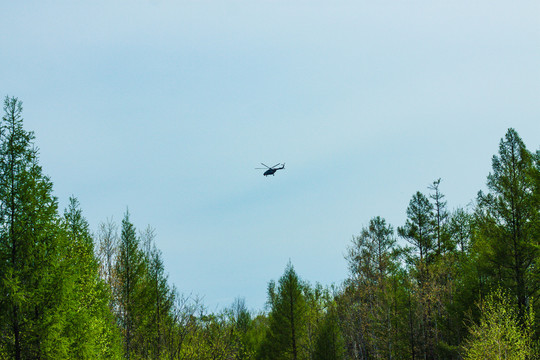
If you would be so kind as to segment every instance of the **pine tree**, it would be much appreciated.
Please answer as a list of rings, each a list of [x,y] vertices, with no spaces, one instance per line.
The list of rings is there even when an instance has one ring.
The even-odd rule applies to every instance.
[[[269,316],[270,321],[269,328],[260,350],[259,355],[260,359],[290,359],[295,360],[305,358],[301,350],[305,329],[306,305],[301,281],[297,275],[291,263],[289,262],[282,277],[280,278],[278,287],[275,290],[270,284],[269,289],[269,302],[271,309]]]
[[[407,210],[407,217],[406,224],[402,227],[398,227],[398,234],[411,244],[418,251],[420,264],[423,264],[431,261],[432,255],[434,248],[433,239],[434,241],[433,211],[433,207],[426,196],[420,192],[416,192],[410,201]]]
[[[517,299],[519,319],[522,324],[531,297],[538,298],[539,287],[532,282],[531,274],[536,269],[539,253],[536,224],[538,224],[538,216],[540,205],[536,191],[534,180],[539,170],[534,164],[534,157],[526,148],[522,140],[514,129],[509,129],[505,136],[500,142],[498,155],[493,156],[492,163],[492,172],[488,176],[487,181],[488,193],[479,192],[476,215],[477,233],[477,246],[483,258],[487,259],[487,268],[490,272],[493,279],[508,287]]]
[[[118,308],[118,312],[117,316],[122,330],[124,342],[124,353],[127,359],[131,359],[135,354],[136,347],[141,344],[135,343],[144,313],[141,309],[141,293],[145,272],[144,254],[140,248],[139,239],[136,234],[135,226],[130,222],[129,215],[127,211],[122,222],[118,254],[118,258],[116,262],[116,270],[117,282],[116,293]]]
[[[145,314],[146,321],[141,332],[141,337],[140,341],[146,344],[145,357],[159,359],[162,355],[163,349],[165,346],[165,330],[167,319],[170,315],[174,301],[174,294],[169,287],[160,250],[156,246],[154,241],[155,235],[155,230],[149,227],[141,235],[144,251],[146,267],[146,272],[143,285],[144,289],[144,302],[147,306],[145,309]]]
[[[411,322],[415,319],[420,318],[419,333],[411,333],[411,344],[415,340],[420,340],[420,345],[421,353],[424,357],[431,358],[435,357],[436,336],[435,326],[434,302],[437,298],[433,296],[434,282],[433,273],[430,269],[434,262],[435,258],[435,248],[434,244],[435,232],[433,210],[433,206],[427,197],[420,192],[417,192],[410,201],[407,210],[407,218],[405,226],[398,228],[398,234],[408,242],[413,245],[414,254],[409,258],[409,262],[413,265],[411,274],[414,278],[413,287],[414,302],[419,307],[413,311],[417,314],[413,316],[411,307]],[[417,328],[411,324],[411,332]],[[410,304],[414,303],[410,300]]]
[[[60,254],[62,247],[58,225],[57,200],[52,194],[52,184],[48,178],[42,174],[42,170],[38,163],[38,151],[33,144],[34,134],[23,129],[22,104],[17,98],[6,97],[4,103],[4,114],[0,128],[0,290],[1,297],[0,332],[0,347],[5,348],[9,356],[16,359],[27,358],[46,358],[64,354],[66,343],[60,338],[62,318],[63,314],[59,311],[63,293],[63,279],[59,271]]]

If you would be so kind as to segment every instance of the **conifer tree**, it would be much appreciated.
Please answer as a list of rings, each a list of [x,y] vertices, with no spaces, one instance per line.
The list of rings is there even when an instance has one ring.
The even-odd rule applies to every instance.
[[[538,299],[539,289],[531,277],[532,273],[536,268],[539,254],[537,225],[540,206],[534,180],[539,170],[535,167],[533,155],[528,151],[515,129],[509,129],[504,138],[500,142],[498,155],[494,155],[492,161],[492,171],[487,178],[488,193],[479,192],[476,215],[477,233],[477,246],[483,258],[487,260],[487,270],[491,273],[493,280],[507,286],[517,299],[519,319],[522,324],[530,298]]]
[[[163,262],[161,252],[156,246],[154,241],[155,233],[154,229],[149,227],[140,235],[143,243],[146,267],[145,268],[146,272],[144,282],[144,298],[143,302],[147,305],[145,309],[145,315],[146,321],[141,332],[142,337],[141,341],[146,343],[145,358],[160,359],[165,345],[165,331],[167,319],[170,315],[174,301],[174,294],[169,287],[166,276]]]
[[[402,227],[398,227],[398,234],[411,244],[418,252],[420,264],[431,261],[431,255],[434,249],[434,243],[433,245],[434,235],[433,217],[432,215],[433,207],[426,196],[420,192],[416,192],[410,201],[407,210],[407,217],[406,224]]]
[[[398,227],[398,234],[412,245],[414,253],[408,260],[413,266],[411,275],[417,280],[413,283],[413,294],[415,297],[414,302],[419,305],[415,311],[417,316],[413,316],[411,311],[411,320],[420,318],[419,333],[411,334],[411,339],[416,339],[420,340],[420,347],[422,355],[428,358],[435,358],[436,337],[435,328],[435,319],[433,307],[434,303],[434,298],[431,293],[434,284],[430,268],[435,259],[434,254],[435,250],[434,241],[435,235],[434,231],[433,210],[433,206],[425,195],[418,191],[410,201],[407,210],[407,217],[406,224],[402,227]],[[411,331],[417,327],[411,326]]]
[[[301,281],[297,275],[291,263],[289,262],[282,277],[279,280],[279,284],[274,292],[273,286],[269,286],[269,302],[271,306],[271,311],[269,315],[270,323],[266,336],[261,346],[259,357],[262,359],[289,359],[296,360],[306,358],[301,351],[303,338],[305,330],[306,305]]]
[[[7,349],[7,354],[14,359],[55,357],[64,353],[66,344],[59,335],[63,314],[59,311],[63,292],[63,279],[58,270],[62,246],[57,225],[57,200],[52,194],[52,184],[48,178],[42,174],[42,170],[38,163],[38,152],[33,143],[34,134],[23,129],[22,104],[17,98],[6,97],[4,103],[4,113],[0,127],[0,292],[0,347]]]
[[[124,353],[127,359],[131,359],[135,355],[135,350],[140,343],[135,343],[144,313],[141,309],[141,296],[145,270],[144,256],[140,248],[139,239],[136,234],[135,226],[130,222],[129,215],[127,211],[122,222],[118,254],[118,258],[116,262],[116,270],[117,282],[116,293],[118,308],[118,318],[124,341]]]

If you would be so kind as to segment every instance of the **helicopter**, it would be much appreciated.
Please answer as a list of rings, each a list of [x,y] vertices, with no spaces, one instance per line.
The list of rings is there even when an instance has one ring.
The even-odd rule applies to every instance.
[[[260,163],[266,168],[254,168],[257,169],[263,169],[267,168],[263,175],[265,176],[272,175],[274,176],[275,172],[278,170],[284,169],[285,167],[285,163],[281,164],[282,163],[279,163],[271,167],[268,166],[263,163]],[[281,167],[278,166],[282,165],[281,166]]]

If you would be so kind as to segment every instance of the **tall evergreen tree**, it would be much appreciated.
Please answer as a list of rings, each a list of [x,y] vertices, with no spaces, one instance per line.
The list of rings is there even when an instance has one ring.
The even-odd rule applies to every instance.
[[[144,354],[146,358],[153,358],[157,359],[161,358],[165,342],[165,330],[167,319],[170,315],[174,301],[174,294],[169,287],[166,276],[163,262],[161,252],[156,246],[154,241],[155,231],[149,226],[141,235],[144,251],[146,267],[145,279],[143,284],[144,288],[144,302],[147,306],[145,312],[146,321],[141,332],[142,338],[139,340],[146,345]]]
[[[415,319],[420,319],[419,333],[411,333],[411,348],[414,348],[414,342],[419,339],[421,355],[428,358],[435,358],[436,337],[435,324],[436,321],[433,308],[436,297],[431,296],[432,292],[435,288],[433,273],[430,269],[435,259],[435,246],[434,242],[435,236],[435,230],[433,212],[433,206],[425,195],[418,191],[410,201],[407,210],[407,217],[406,224],[402,227],[398,227],[398,234],[412,245],[414,253],[408,260],[413,265],[411,273],[415,280],[412,284],[412,288],[414,297],[414,303],[418,304],[418,308],[415,310],[416,316],[412,316],[412,308],[411,311],[411,322]],[[411,326],[411,332],[417,327]]]
[[[269,315],[270,323],[266,336],[261,346],[259,357],[262,359],[289,359],[296,360],[305,358],[305,354],[301,351],[302,347],[302,342],[305,330],[306,304],[303,292],[303,286],[291,263],[289,262],[282,277],[280,278],[278,287],[275,290],[271,284],[269,287],[269,303],[271,306],[271,311]]]
[[[538,233],[535,227],[538,223],[538,216],[540,205],[536,192],[535,179],[538,175],[538,167],[535,167],[533,154],[528,151],[515,129],[509,129],[504,138],[500,142],[498,155],[494,155],[492,161],[492,171],[487,178],[488,193],[479,192],[476,215],[477,233],[477,246],[483,258],[488,261],[487,268],[491,274],[493,279],[509,288],[517,300],[519,318],[522,324],[526,312],[527,306],[531,298],[538,298],[539,289],[532,276],[536,268],[539,254],[538,241]]]
[[[122,224],[119,244],[118,257],[116,264],[116,270],[117,282],[116,293],[118,308],[118,317],[120,326],[122,330],[124,342],[124,352],[127,359],[131,359],[135,355],[135,350],[138,345],[135,341],[137,337],[139,328],[145,314],[141,310],[141,289],[145,274],[144,254],[140,248],[139,239],[136,234],[135,226],[130,221],[129,216],[129,212],[126,211]]]
[[[407,210],[407,217],[406,224],[402,227],[398,227],[398,234],[411,244],[418,253],[420,263],[430,262],[434,248],[434,228],[432,212],[433,212],[433,206],[425,195],[420,192],[416,192],[410,201]]]
[[[52,184],[48,178],[42,174],[42,170],[38,163],[38,152],[33,143],[34,134],[23,129],[22,104],[17,98],[6,97],[4,103],[4,114],[0,128],[0,290],[1,297],[0,332],[0,346],[5,348],[10,357],[15,359],[28,358],[45,358],[60,355],[65,348],[57,333],[61,330],[62,314],[59,310],[63,291],[63,280],[58,268],[62,246],[57,225],[57,200],[52,194]]]

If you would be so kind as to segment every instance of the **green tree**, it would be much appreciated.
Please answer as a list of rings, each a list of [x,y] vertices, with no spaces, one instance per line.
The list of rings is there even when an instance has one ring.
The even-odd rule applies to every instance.
[[[68,207],[65,211],[62,223],[67,240],[65,250],[66,268],[63,272],[65,277],[66,297],[64,308],[66,315],[66,323],[63,336],[70,339],[69,350],[69,357],[81,359],[119,358],[121,354],[120,335],[108,306],[110,295],[103,280],[99,276],[98,262],[94,254],[94,245],[86,219],[83,217],[78,200],[72,197]]]
[[[332,304],[328,309],[318,332],[313,359],[316,360],[338,360],[345,359],[345,342],[341,333],[336,305]]]
[[[239,342],[238,343],[238,352],[237,359],[250,359],[254,357],[257,345],[256,341],[260,339],[255,338],[258,329],[256,329],[257,325],[253,320],[250,311],[246,308],[245,298],[236,298],[230,308],[226,311],[232,324],[234,330],[238,335]]]
[[[540,206],[534,179],[538,176],[538,167],[534,165],[534,156],[526,148],[522,140],[514,129],[509,129],[505,136],[500,142],[498,155],[494,155],[492,161],[492,171],[487,178],[488,193],[479,192],[476,214],[477,238],[478,248],[483,259],[487,260],[486,268],[493,280],[507,286],[517,299],[519,319],[522,323],[531,297],[538,298],[539,289],[532,276],[536,268],[539,254],[537,225]]]
[[[465,343],[463,347],[464,353],[464,359],[469,360],[498,359],[524,360],[533,359],[534,354],[533,337],[533,330],[534,314],[531,306],[524,317],[524,325],[520,325],[515,305],[509,299],[508,295],[499,289],[488,295],[484,302],[479,305],[481,316],[479,323],[473,323],[470,329],[470,337]]]
[[[371,219],[368,227],[362,229],[361,235],[353,238],[353,245],[349,247],[346,256],[351,276],[360,282],[367,283],[377,283],[384,279],[393,265],[396,255],[396,240],[394,236],[394,231],[392,226],[386,224],[386,220],[378,216]]]
[[[282,277],[279,280],[279,285],[275,289],[275,285],[272,281],[269,286],[269,302],[271,309],[269,316],[269,327],[259,353],[259,358],[276,360],[281,359],[303,359],[308,356],[301,352],[303,339],[305,331],[306,311],[307,311],[302,282],[297,275],[291,263],[289,262]]]
[[[61,338],[63,315],[60,309],[64,291],[63,277],[59,270],[62,259],[61,252],[63,247],[58,225],[57,199],[52,195],[52,183],[42,172],[38,159],[38,151],[34,144],[34,134],[23,129],[22,104],[17,98],[6,97],[4,103],[4,113],[0,127],[0,316],[0,347],[6,349],[6,353],[14,359],[29,358],[52,358],[62,356],[66,349],[66,342]]]
[[[396,244],[393,227],[380,217],[374,217],[369,221],[369,226],[363,228],[360,235],[353,238],[353,244],[348,249],[346,257],[349,269],[349,277],[345,282],[346,288],[343,294],[339,297],[338,301],[342,322],[343,333],[352,355],[361,358],[384,358],[392,356],[400,337],[395,324],[400,322],[399,317],[403,315],[395,308],[398,300],[396,287],[398,279],[399,267],[398,259],[401,251]]]
[[[165,325],[165,354],[162,358],[175,359],[188,359],[191,357],[187,353],[191,347],[193,334],[197,332],[198,325],[196,313],[203,310],[199,299],[191,299],[187,297],[177,295],[173,288],[173,293],[175,293],[174,301],[174,305],[171,310],[171,316],[167,317]]]
[[[421,355],[428,358],[434,358],[437,339],[435,312],[434,308],[438,299],[436,295],[436,276],[433,272],[432,266],[436,258],[435,253],[434,239],[436,238],[433,210],[433,206],[424,194],[417,192],[410,201],[407,210],[407,217],[406,224],[402,227],[398,227],[398,234],[413,246],[411,255],[408,260],[411,265],[410,274],[415,280],[411,283],[411,295],[413,299],[408,303],[417,305],[417,309],[410,309],[411,348],[414,355],[415,342],[419,341]],[[418,327],[412,323],[417,319],[421,320]]]
[[[332,297],[328,288],[325,289],[320,283],[316,283],[313,286],[306,282],[303,287],[304,291],[304,297],[306,305],[305,322],[305,335],[303,343],[303,351],[309,354],[313,354],[315,350],[317,339],[321,324],[325,316],[326,311],[332,302]]]
[[[136,348],[142,344],[135,341],[139,336],[140,327],[146,316],[144,310],[146,306],[143,295],[142,290],[146,272],[144,259],[144,255],[140,247],[139,239],[136,234],[135,226],[130,222],[129,215],[127,211],[122,222],[116,270],[117,283],[116,292],[118,311],[117,315],[124,341],[124,352],[127,359],[137,356]]]
[[[143,288],[143,301],[146,306],[144,316],[146,320],[142,325],[144,327],[140,329],[140,343],[144,345],[144,349],[143,353],[145,358],[150,358],[157,359],[161,358],[165,344],[165,331],[167,319],[171,314],[172,307],[174,303],[174,294],[169,287],[162,258],[161,252],[156,246],[154,241],[155,237],[155,231],[149,226],[141,235],[142,242],[144,247],[145,267],[146,272],[144,282],[141,283]]]
[[[398,227],[398,234],[412,245],[418,253],[419,257],[419,262],[422,264],[426,263],[432,260],[432,255],[434,248],[434,239],[433,206],[425,195],[420,192],[416,192],[410,201],[407,210],[407,217],[406,224],[402,227]]]
[[[108,288],[110,301],[109,302],[109,307],[112,313],[116,308],[115,296],[116,281],[115,264],[117,256],[118,244],[118,240],[117,225],[110,218],[107,221],[100,224],[97,237],[97,242],[98,246],[97,253],[99,261],[100,277],[105,280]]]
[[[451,246],[452,249],[457,248],[463,257],[469,250],[470,241],[471,237],[472,229],[471,230],[473,220],[471,215],[462,208],[458,208],[450,215],[449,226],[449,230]]]

